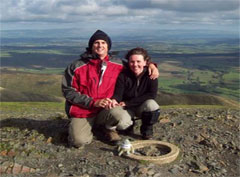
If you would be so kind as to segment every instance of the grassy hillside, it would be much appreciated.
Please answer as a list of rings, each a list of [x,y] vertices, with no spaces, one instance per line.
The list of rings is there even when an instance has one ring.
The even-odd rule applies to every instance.
[[[1,82],[0,88],[1,98],[1,102],[56,102],[64,102],[64,98],[62,96],[61,87],[61,83],[62,75],[56,74],[43,74],[23,72],[22,71],[6,70],[6,69],[1,72]],[[225,98],[215,96],[210,94],[204,93],[187,93],[175,92],[174,94],[169,92],[164,92],[162,88],[167,87],[168,84],[162,82],[161,76],[159,79],[160,88],[157,99],[157,102],[161,105],[218,105],[222,106],[231,105],[229,101]],[[173,84],[174,82],[174,77],[170,75],[172,70],[181,70],[175,66],[171,65],[163,64],[164,68],[168,70],[169,73],[164,70],[159,74],[162,76],[165,74]],[[184,76],[183,79],[175,79],[175,83],[184,81]],[[171,86],[169,83],[169,88]]]
[[[63,100],[61,90],[61,80],[62,76],[61,75],[53,74],[37,74],[21,72],[8,70],[3,70],[1,73],[1,83],[0,87],[1,87],[0,91],[1,95],[1,101],[59,101]]]
[[[208,94],[175,94],[171,93],[159,92],[157,96],[156,100],[160,106],[175,105],[198,105],[212,105],[228,107],[235,107],[239,108],[239,103],[233,100],[227,99],[226,98]]]
[[[15,113],[22,113],[26,112],[30,114],[33,113],[42,113],[42,111],[55,112],[59,112],[64,111],[64,102],[1,102],[0,107],[1,105],[1,110],[5,112],[12,112],[13,109]]]
[[[29,116],[43,116],[46,114],[47,116],[51,115],[54,118],[62,117],[66,117],[65,112],[65,106],[64,102],[2,102],[0,103],[1,113],[6,117],[0,117],[0,119],[5,118],[9,116],[11,117],[14,116],[19,117],[28,115]],[[182,109],[189,108],[195,108],[200,109],[205,108],[209,109],[228,108],[235,108],[231,106],[221,105],[181,105],[177,104],[179,105],[161,105],[160,107],[162,110],[172,108],[177,108],[175,109],[184,108]]]
[[[193,33],[195,37],[186,35],[184,39],[182,35],[172,38],[160,38],[149,37],[144,40],[144,38],[137,38],[133,36],[127,40],[119,37],[112,47],[112,54],[117,58],[122,58],[128,49],[138,46],[143,47],[147,49],[153,61],[158,64],[160,73],[159,82],[159,91],[164,100],[160,100],[162,104],[214,104],[221,105],[222,99],[220,102],[218,96],[239,102],[240,98],[239,57],[239,39],[223,35],[217,36],[212,34],[207,37],[196,37],[196,32]],[[77,38],[43,38],[39,39],[31,38],[4,38],[1,48],[1,84],[0,82],[1,101],[62,101],[61,84],[61,74],[66,66],[74,60],[78,58],[80,53],[84,50],[87,44],[87,39]]]

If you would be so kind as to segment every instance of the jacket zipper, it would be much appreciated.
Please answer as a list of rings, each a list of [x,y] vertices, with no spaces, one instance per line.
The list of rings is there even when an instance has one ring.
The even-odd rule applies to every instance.
[[[137,78],[136,86],[137,85],[135,92],[135,97],[139,96],[138,95],[138,88],[140,84],[140,80],[141,79]]]

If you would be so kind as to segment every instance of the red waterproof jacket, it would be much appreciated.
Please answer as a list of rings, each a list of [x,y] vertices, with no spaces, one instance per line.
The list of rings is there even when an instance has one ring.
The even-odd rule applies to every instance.
[[[87,53],[84,53],[79,60],[77,60],[68,66],[65,71],[62,82],[62,90],[63,94],[66,99],[66,112],[69,117],[80,118],[85,118],[92,117],[96,116],[101,109],[93,106],[95,101],[99,99],[107,98],[111,98],[114,92],[116,82],[119,74],[124,67],[120,64],[109,61],[109,55],[103,61],[99,59],[95,56]]]

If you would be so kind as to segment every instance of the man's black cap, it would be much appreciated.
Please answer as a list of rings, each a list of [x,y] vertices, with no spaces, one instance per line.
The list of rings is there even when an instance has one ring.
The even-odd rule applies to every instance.
[[[91,37],[89,40],[88,46],[88,50],[91,50],[93,45],[94,41],[99,40],[103,40],[107,42],[108,46],[108,50],[112,49],[111,48],[112,43],[110,37],[104,32],[100,30],[97,30]]]

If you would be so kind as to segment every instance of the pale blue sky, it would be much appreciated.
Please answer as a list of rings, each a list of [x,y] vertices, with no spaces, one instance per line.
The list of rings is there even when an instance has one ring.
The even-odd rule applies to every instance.
[[[125,29],[137,30],[166,29],[214,29],[232,31],[239,31],[239,0],[1,0],[1,29],[43,29],[66,28],[77,28],[87,30],[95,31],[95,29],[99,29],[115,31],[121,31]]]

